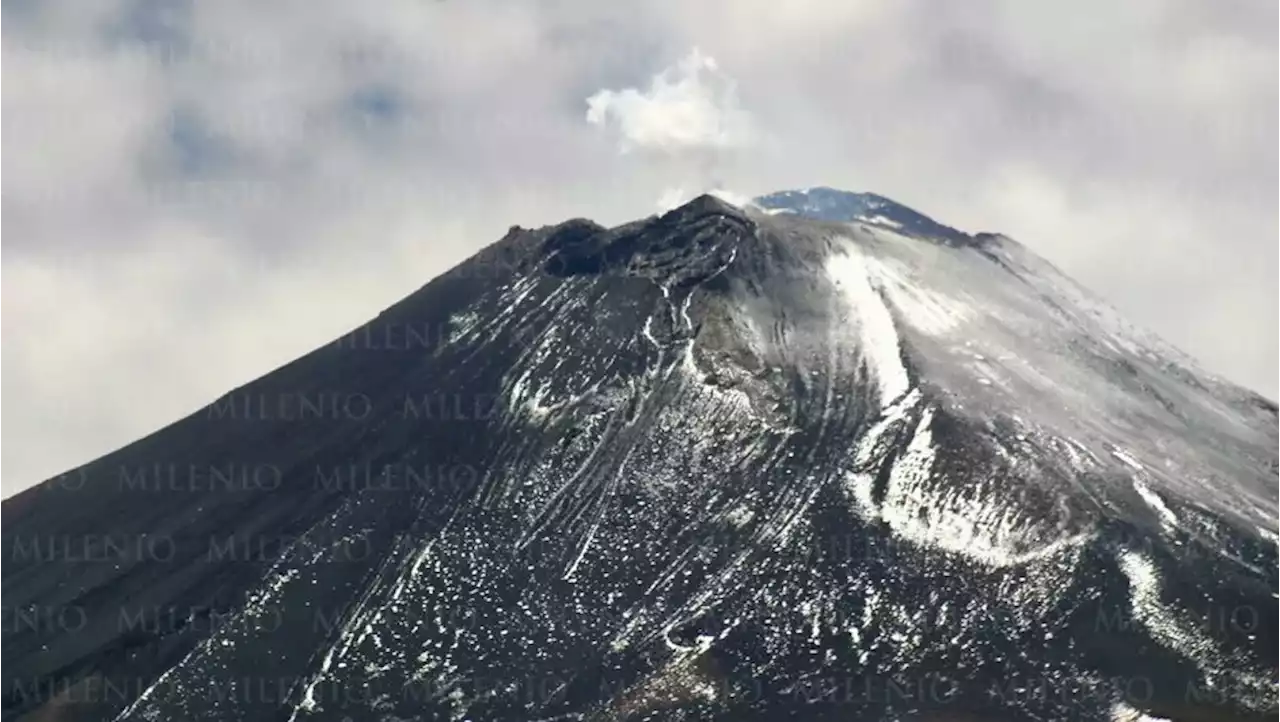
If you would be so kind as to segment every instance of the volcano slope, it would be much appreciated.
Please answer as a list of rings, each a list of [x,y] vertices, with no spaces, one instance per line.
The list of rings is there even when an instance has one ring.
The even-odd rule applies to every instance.
[[[765,196],[745,210],[706,195],[664,215],[609,229],[582,219],[508,235],[344,337],[235,391],[151,436],[3,502],[5,720],[1003,720],[1276,719],[1277,405],[1205,373],[1181,353],[1130,326],[1043,260],[1003,235],[961,233],[878,196],[814,189]]]

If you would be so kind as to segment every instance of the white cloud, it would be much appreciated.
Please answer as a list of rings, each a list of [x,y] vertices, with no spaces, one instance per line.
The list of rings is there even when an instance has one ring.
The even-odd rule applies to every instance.
[[[615,132],[621,153],[641,156],[637,162],[649,164],[680,185],[665,188],[656,203],[660,211],[669,210],[702,193],[729,194],[738,199],[738,205],[745,203],[749,197],[729,193],[721,188],[720,176],[730,154],[751,148],[759,139],[758,129],[737,95],[736,82],[722,71],[715,60],[695,47],[681,61],[655,74],[647,89],[600,90],[587,98],[587,122]]]
[[[749,145],[754,137],[749,116],[740,104],[734,82],[720,71],[715,60],[694,48],[684,59],[655,75],[647,89],[600,90],[588,98],[587,121],[593,124],[609,127],[618,133],[622,152],[638,150],[672,153],[682,153],[739,148]]]

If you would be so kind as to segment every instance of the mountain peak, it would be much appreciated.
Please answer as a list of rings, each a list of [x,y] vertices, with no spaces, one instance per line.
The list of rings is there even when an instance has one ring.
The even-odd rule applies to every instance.
[[[723,215],[746,221],[746,216],[742,208],[712,193],[704,193],[683,204],[661,215],[662,219],[685,219],[709,215]]]
[[[931,236],[945,241],[960,242],[973,240],[968,234],[944,225],[921,213],[888,198],[873,193],[847,191],[824,186],[817,186],[803,189],[779,191],[753,198],[752,203],[769,215],[793,215],[820,221],[871,223],[917,235]]]

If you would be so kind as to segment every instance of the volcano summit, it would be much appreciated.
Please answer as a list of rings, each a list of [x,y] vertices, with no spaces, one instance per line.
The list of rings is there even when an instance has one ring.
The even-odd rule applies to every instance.
[[[882,197],[818,188],[765,195],[743,209],[705,195],[671,212],[610,229],[583,219],[509,234],[357,329],[144,439],[3,502],[5,720],[1142,720],[1276,719],[1277,404],[1206,373],[1179,351],[1123,322],[1111,309],[1009,237],[955,230]]]

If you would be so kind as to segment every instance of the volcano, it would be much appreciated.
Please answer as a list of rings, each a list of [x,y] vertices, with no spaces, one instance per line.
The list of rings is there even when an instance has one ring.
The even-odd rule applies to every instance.
[[[707,194],[667,213],[608,229],[584,218],[508,234],[357,329],[141,440],[3,502],[5,720],[310,720],[407,722],[411,720],[1275,720],[1277,713],[1277,404],[1207,373],[1175,348],[1140,330],[1023,246],[1000,234],[960,232],[881,196],[818,188],[767,194],[740,208]]]

